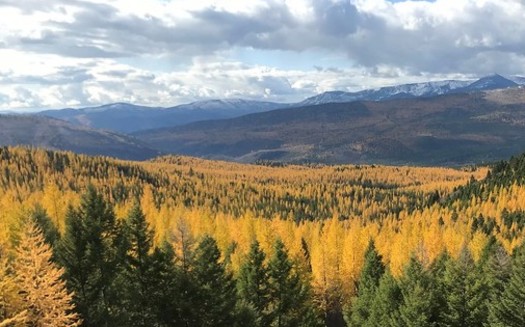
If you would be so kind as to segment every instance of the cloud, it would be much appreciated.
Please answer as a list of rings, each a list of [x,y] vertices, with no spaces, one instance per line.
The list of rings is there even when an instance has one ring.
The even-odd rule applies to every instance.
[[[494,72],[505,74],[525,74],[525,4],[520,0],[440,0],[432,1],[342,0],[276,0],[224,1],[204,0],[186,1],[148,0],[140,1],[118,0],[0,0],[0,94],[0,107],[31,107],[99,104],[114,101],[127,101],[153,105],[169,105],[213,97],[242,97],[280,101],[297,101],[315,93],[333,89],[352,90],[428,79],[477,77]],[[253,57],[245,61],[235,56],[239,49],[249,50]]]

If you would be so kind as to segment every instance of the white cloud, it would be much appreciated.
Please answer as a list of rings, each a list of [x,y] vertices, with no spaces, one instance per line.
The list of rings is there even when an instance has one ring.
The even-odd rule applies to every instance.
[[[152,105],[170,105],[207,98],[242,97],[280,101],[296,101],[316,93],[334,89],[351,90],[408,82],[458,77],[473,77],[495,72],[506,74],[525,74],[525,4],[520,0],[451,0],[390,2],[385,0],[260,0],[238,1],[200,0],[185,1],[147,0],[140,1],[118,0],[0,0],[0,108],[82,106],[117,101],[126,101]],[[235,57],[233,49],[247,49],[253,56],[248,62]],[[297,61],[290,55],[281,57],[288,62],[275,63],[279,53],[297,53]],[[299,58],[311,58],[320,53],[326,54],[309,65]]]

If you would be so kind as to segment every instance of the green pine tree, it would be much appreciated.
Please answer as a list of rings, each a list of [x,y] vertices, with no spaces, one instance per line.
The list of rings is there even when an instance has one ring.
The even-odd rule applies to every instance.
[[[83,319],[83,326],[94,327],[119,326],[122,312],[119,307],[118,293],[114,282],[123,257],[118,251],[121,240],[120,227],[117,223],[111,207],[95,189],[90,186],[82,198],[79,209],[69,208],[66,217],[66,230],[57,247],[57,260],[65,269],[65,276],[69,290],[75,293],[75,304]]]
[[[140,206],[137,202],[131,210],[126,221],[126,243],[127,247],[125,263],[119,277],[121,296],[128,317],[127,326],[168,326],[176,320],[176,316],[172,313],[177,305],[176,284],[178,280],[173,260],[173,252],[169,252],[169,247],[164,250],[153,248],[153,232],[149,229],[144,215],[141,210]]]
[[[358,327],[365,326],[370,316],[370,311],[376,295],[376,291],[379,285],[380,280],[385,271],[385,267],[382,261],[382,257],[376,250],[374,241],[370,240],[368,247],[365,253],[365,259],[364,263],[357,286],[357,295],[352,300],[350,305],[344,307],[344,314],[347,324],[352,327]]]
[[[512,263],[512,271],[509,279],[504,288],[503,292],[497,301],[492,301],[490,305],[490,313],[491,317],[489,326],[494,327],[521,327],[525,326],[525,243],[516,251],[514,259]]]
[[[476,266],[472,257],[468,249],[464,247],[461,252],[458,260],[448,260],[447,267],[445,273],[446,298],[447,306],[443,313],[443,326],[458,327],[483,326],[486,323],[488,315],[487,305],[488,295],[488,289],[486,279]]]
[[[512,261],[511,258],[499,242],[498,243],[494,237],[492,237],[483,251],[480,261],[480,266],[485,279],[487,283],[489,313],[487,326],[498,326],[497,322],[497,318],[494,311],[494,304],[499,302],[499,300],[504,291],[505,285],[507,285],[510,278]]]
[[[31,219],[35,222],[36,226],[42,230],[44,238],[47,244],[54,246],[56,245],[60,238],[60,234],[56,226],[55,226],[46,212],[40,205],[36,205],[30,214]]]
[[[452,259],[446,250],[437,257],[431,265],[429,271],[431,278],[432,287],[434,298],[433,303],[434,303],[433,307],[434,309],[431,316],[431,321],[438,322],[438,326],[441,326],[441,320],[443,308],[446,308],[447,304],[446,293],[445,274],[448,261]]]
[[[370,309],[370,315],[364,326],[368,326],[372,327],[381,326],[386,327],[392,325],[392,320],[399,307],[402,302],[402,295],[401,290],[396,280],[392,275],[389,270],[386,270],[380,280],[379,285],[374,300]]]
[[[269,288],[268,272],[264,262],[265,260],[265,253],[259,248],[259,244],[256,240],[251,246],[245,262],[242,265],[239,272],[238,281],[238,291],[240,299],[250,307],[255,317],[256,322],[255,326],[259,326],[263,327],[269,325],[270,317],[268,309],[270,299]]]
[[[431,276],[424,268],[419,260],[413,256],[410,260],[399,283],[403,299],[398,311],[395,314],[392,320],[392,326],[399,327],[429,327],[436,326],[437,322],[433,320],[433,313],[435,309],[435,295]]]
[[[315,311],[311,302],[311,296],[309,286],[303,282],[295,270],[293,265],[289,258],[283,242],[281,240],[277,240],[274,245],[274,253],[270,260],[268,265],[269,285],[271,321],[267,326],[278,327],[291,327],[295,326],[310,327],[316,327],[320,325],[319,316]]]
[[[225,271],[224,267],[220,260],[221,255],[216,242],[213,238],[206,236],[199,244],[195,252],[195,257],[192,273],[196,284],[198,288],[198,302],[194,304],[194,310],[198,312],[198,323],[194,326],[211,327],[231,327],[235,322],[235,313],[237,302],[237,297],[235,283],[230,273]]]

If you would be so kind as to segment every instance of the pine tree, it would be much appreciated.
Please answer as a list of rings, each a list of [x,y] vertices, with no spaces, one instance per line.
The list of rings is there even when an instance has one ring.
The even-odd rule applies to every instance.
[[[169,326],[181,323],[176,314],[176,310],[180,302],[178,302],[177,284],[180,280],[174,265],[174,255],[170,245],[165,245],[162,249],[153,247],[153,232],[149,229],[144,215],[138,202],[132,208],[126,222],[126,239],[127,249],[126,258],[119,279],[122,299],[128,316],[127,326]]]
[[[446,250],[438,256],[430,266],[429,271],[432,283],[431,288],[433,291],[434,298],[433,296],[433,311],[431,317],[431,321],[437,322],[440,327],[441,325],[442,312],[447,305],[447,301],[446,297],[447,289],[445,281],[445,275],[448,262],[452,260],[450,256]]]
[[[512,265],[512,272],[509,280],[505,287],[503,292],[497,301],[491,302],[490,309],[491,318],[489,326],[494,327],[521,327],[525,326],[525,243],[516,252]]]
[[[122,263],[123,255],[118,252],[121,248],[122,236],[111,207],[91,185],[82,197],[79,209],[69,208],[66,215],[66,229],[57,249],[57,260],[64,267],[68,288],[75,293],[75,304],[84,321],[82,326],[89,327],[112,327],[118,325],[124,314],[119,303],[118,294],[115,286],[115,279]]]
[[[57,267],[51,260],[52,252],[49,246],[45,242],[40,230],[39,231],[31,220],[25,227],[16,250],[16,256],[12,266],[16,275],[15,280],[23,299],[27,313],[27,320],[31,326],[39,327],[60,326],[80,326],[79,316],[74,312],[75,308],[72,294],[68,292],[62,277],[64,270]]]
[[[147,326],[153,324],[155,317],[154,308],[149,304],[152,295],[152,291],[150,283],[150,267],[152,263],[150,259],[150,253],[152,246],[152,232],[148,230],[146,219],[142,212],[139,203],[134,205],[129,214],[125,225],[127,253],[124,262],[122,271],[119,277],[120,281],[121,295],[128,317],[127,325],[132,326]]]
[[[151,255],[149,260],[148,281],[151,293],[149,295],[148,304],[151,308],[159,327],[166,326],[190,326],[187,322],[194,321],[195,311],[193,305],[195,296],[197,289],[192,280],[186,277],[186,273],[181,269],[174,265],[175,256],[172,245],[165,243],[160,247],[156,247]],[[151,324],[146,324],[146,326],[151,326]]]
[[[52,221],[45,211],[41,206],[37,205],[31,213],[31,217],[34,222],[38,228],[42,230],[44,238],[47,244],[52,245],[50,246],[55,246],[60,238],[60,234],[58,228],[54,225]]]
[[[443,316],[443,325],[453,327],[476,326],[483,326],[487,320],[487,312],[488,289],[486,280],[477,268],[468,249],[464,247],[461,252],[458,260],[449,260],[446,268],[444,280],[446,288],[446,300],[447,306]]]
[[[392,322],[393,317],[398,309],[399,305],[402,303],[402,295],[401,290],[396,280],[387,269],[381,278],[374,300],[370,309],[370,315],[363,327],[368,326],[372,327],[381,326],[385,327],[389,326]]]
[[[293,265],[288,256],[288,254],[282,241],[278,239],[274,245],[274,252],[269,262],[268,267],[270,303],[271,320],[269,326],[275,327],[310,326],[319,326],[320,323],[318,315],[315,311],[311,303],[311,296],[309,286],[302,283],[301,279],[294,269]]]
[[[213,238],[206,236],[199,244],[196,250],[192,273],[198,288],[198,302],[194,304],[194,310],[198,311],[198,316],[199,322],[195,326],[210,327],[229,327],[233,325],[235,321],[234,315],[237,302],[237,298],[235,284],[232,275],[228,272],[226,272],[220,260],[221,255],[216,242]]]
[[[403,299],[398,311],[394,316],[392,320],[392,326],[399,327],[429,327],[436,326],[437,322],[433,320],[433,315],[435,303],[435,295],[432,288],[433,285],[430,276],[416,257],[412,256],[399,283]]]
[[[344,312],[345,319],[348,325],[352,327],[357,327],[364,326],[368,321],[370,314],[370,310],[372,306],[380,280],[385,271],[385,267],[382,261],[382,257],[376,250],[374,241],[370,240],[368,247],[365,253],[365,259],[364,263],[357,286],[357,292],[356,297],[353,298],[350,306],[346,306]]]
[[[492,236],[483,252],[480,261],[481,271],[487,283],[489,313],[487,326],[496,326],[497,318],[494,311],[494,304],[499,302],[499,300],[504,291],[505,285],[507,285],[511,274],[512,262],[510,257],[504,248]]]
[[[240,299],[250,306],[256,319],[256,326],[264,327],[269,325],[270,318],[268,310],[269,300],[269,287],[268,272],[264,262],[265,258],[265,253],[259,248],[259,244],[256,240],[251,246],[245,262],[242,265],[239,272],[238,281],[238,291]]]

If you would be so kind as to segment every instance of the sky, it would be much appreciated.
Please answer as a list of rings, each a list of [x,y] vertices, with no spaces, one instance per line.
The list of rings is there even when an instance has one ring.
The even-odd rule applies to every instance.
[[[430,1],[346,0],[222,0],[0,0],[0,109],[19,110],[92,106],[116,102],[155,106],[172,106],[206,99],[231,98],[281,102],[295,102],[320,93],[333,90],[353,91],[405,83],[450,79],[472,79],[495,73],[506,75],[525,75],[525,0],[440,0]]]

